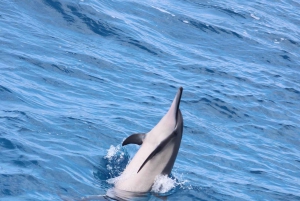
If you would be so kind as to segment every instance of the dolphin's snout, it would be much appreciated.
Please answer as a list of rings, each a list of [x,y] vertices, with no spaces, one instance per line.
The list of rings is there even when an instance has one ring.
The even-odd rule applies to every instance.
[[[175,110],[175,111],[174,113],[176,121],[177,122],[179,108],[181,100],[182,92],[183,92],[183,88],[181,87],[180,86],[174,100],[170,109],[172,109],[173,106]]]

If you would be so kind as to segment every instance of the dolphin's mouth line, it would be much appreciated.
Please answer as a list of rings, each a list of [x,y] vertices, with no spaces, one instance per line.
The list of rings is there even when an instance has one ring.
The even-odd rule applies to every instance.
[[[177,94],[176,95],[175,101],[176,109],[175,116],[176,114],[175,118],[176,122],[176,127],[178,122],[178,121],[177,117],[178,119],[178,113],[181,100],[182,93],[183,89],[181,86],[178,90]]]

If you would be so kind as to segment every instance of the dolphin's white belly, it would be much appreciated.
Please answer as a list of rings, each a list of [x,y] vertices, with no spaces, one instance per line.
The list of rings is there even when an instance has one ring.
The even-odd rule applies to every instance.
[[[171,141],[170,144],[164,152],[159,153],[153,158],[138,172],[139,169],[143,163],[156,147],[156,146],[152,145],[148,143],[144,143],[138,151],[130,163],[126,168],[115,185],[116,188],[121,190],[135,192],[146,192],[150,190],[155,180],[156,176],[160,175],[164,169],[166,165],[166,159],[170,159],[173,152],[174,145]]]

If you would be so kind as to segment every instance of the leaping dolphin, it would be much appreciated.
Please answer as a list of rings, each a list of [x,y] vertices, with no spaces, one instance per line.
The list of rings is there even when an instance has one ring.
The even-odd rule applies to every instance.
[[[181,98],[183,89],[184,88],[180,87],[175,97],[169,110],[154,128],[149,132],[145,134],[134,134],[125,139],[121,146],[129,144],[135,144],[142,145],[122,174],[117,180],[115,184],[115,188],[121,190],[131,192],[148,192],[151,188],[155,180],[158,175],[169,175],[173,167],[181,143],[183,128],[183,120],[181,112],[179,108]]]

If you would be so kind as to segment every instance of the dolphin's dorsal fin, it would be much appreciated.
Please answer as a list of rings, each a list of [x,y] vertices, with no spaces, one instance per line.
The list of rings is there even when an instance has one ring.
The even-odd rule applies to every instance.
[[[137,173],[142,169],[147,162],[151,159],[165,147],[168,143],[175,135],[176,134],[175,131],[175,129],[171,135],[170,135],[159,144],[155,149],[147,158],[144,162],[139,169]]]
[[[147,134],[141,133],[135,133],[137,134],[133,134],[126,138],[122,144],[122,146],[129,144],[135,144],[140,145],[142,144],[144,139],[146,135]]]

